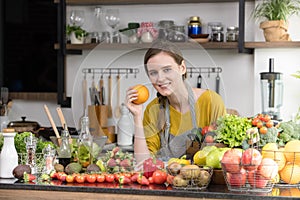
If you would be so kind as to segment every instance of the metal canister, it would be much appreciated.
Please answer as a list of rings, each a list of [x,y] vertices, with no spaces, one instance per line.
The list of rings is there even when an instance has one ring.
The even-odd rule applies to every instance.
[[[198,38],[201,33],[202,33],[202,29],[200,19],[198,16],[191,16],[188,25],[188,36],[192,38]]]

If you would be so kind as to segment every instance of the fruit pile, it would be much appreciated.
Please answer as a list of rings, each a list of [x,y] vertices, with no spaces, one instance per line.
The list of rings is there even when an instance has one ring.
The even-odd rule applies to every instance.
[[[269,158],[263,158],[261,154],[258,150],[253,148],[249,148],[244,151],[240,149],[233,148],[225,152],[221,161],[222,167],[227,184],[229,190],[238,191],[244,191],[253,190],[257,191],[268,192],[272,190],[274,180],[278,174],[278,165],[273,159]]]
[[[275,143],[269,143],[265,145],[262,149],[262,153],[261,153],[263,158],[267,158],[275,160],[278,166],[278,172],[279,170],[278,178],[276,182],[293,185],[298,184],[300,183],[300,140],[292,140],[285,145],[285,147],[278,148],[277,144]]]

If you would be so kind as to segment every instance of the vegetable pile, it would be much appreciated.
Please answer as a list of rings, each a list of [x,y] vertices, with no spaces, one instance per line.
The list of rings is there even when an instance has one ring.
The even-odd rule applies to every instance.
[[[217,119],[217,127],[215,131],[216,134],[215,139],[218,143],[219,142],[223,143],[227,145],[231,148],[234,147],[240,147],[245,139],[247,130],[252,127],[251,122],[252,121],[247,118],[243,117],[236,116],[238,115],[232,115],[228,114],[224,116]]]

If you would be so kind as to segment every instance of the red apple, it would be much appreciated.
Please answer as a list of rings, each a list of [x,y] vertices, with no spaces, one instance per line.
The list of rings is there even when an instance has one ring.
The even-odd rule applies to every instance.
[[[246,170],[242,169],[238,172],[233,173],[229,173],[225,174],[227,175],[227,180],[231,187],[239,187],[244,186],[246,182],[247,176]]]
[[[237,173],[241,170],[240,161],[241,163],[242,152],[241,150],[232,148],[232,149],[226,151],[223,156],[221,160],[222,166],[226,172],[233,173]]]
[[[252,170],[256,170],[261,163],[262,159],[261,153],[256,149],[252,148],[248,148],[250,149],[246,149],[243,154],[241,159],[241,163],[244,168],[245,169],[250,171]]]
[[[263,158],[261,163],[258,167],[258,174],[259,174],[268,179],[271,179],[275,177],[278,173],[278,166],[277,164],[273,159],[269,158]]]
[[[250,187],[257,188],[262,188],[266,187],[266,184],[267,186],[269,180],[258,174],[259,173],[255,170],[251,171],[248,171],[247,179],[249,184],[252,186]]]

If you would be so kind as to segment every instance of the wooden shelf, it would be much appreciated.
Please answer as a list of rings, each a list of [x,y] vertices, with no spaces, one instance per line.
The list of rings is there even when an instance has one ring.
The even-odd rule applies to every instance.
[[[52,93],[44,92],[46,93],[30,92],[10,92],[9,94],[9,98],[14,99],[19,99],[32,100],[49,101],[57,101],[57,93]]]
[[[112,0],[114,1],[110,0],[66,0],[66,4],[69,5],[125,5],[144,4],[172,4],[191,3],[211,3],[230,2],[239,2],[239,0],[163,0],[165,1],[159,0]],[[55,3],[59,3],[61,1],[59,0],[54,0]],[[253,0],[247,0],[250,1],[255,1]]]
[[[105,43],[99,44],[90,43],[88,44],[67,44],[66,47],[67,50],[89,50],[93,49],[98,46],[99,48],[104,49],[141,49],[146,48],[144,49],[151,47],[151,44],[140,43],[136,44],[103,44]],[[237,49],[238,47],[238,43],[236,42],[209,42],[203,43],[189,42],[186,42],[182,43],[175,43],[182,49],[189,49],[198,48],[201,46],[205,49]],[[59,50],[59,44],[55,44],[54,48]]]
[[[247,48],[251,49],[262,48],[300,48],[300,41],[289,41],[285,42],[245,42],[244,47]]]

